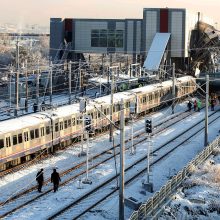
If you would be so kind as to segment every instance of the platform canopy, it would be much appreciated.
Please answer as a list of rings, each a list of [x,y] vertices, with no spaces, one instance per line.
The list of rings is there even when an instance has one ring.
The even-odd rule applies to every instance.
[[[158,71],[163,55],[165,51],[171,35],[170,33],[156,33],[153,40],[150,48],[144,63],[144,68],[149,71]]]

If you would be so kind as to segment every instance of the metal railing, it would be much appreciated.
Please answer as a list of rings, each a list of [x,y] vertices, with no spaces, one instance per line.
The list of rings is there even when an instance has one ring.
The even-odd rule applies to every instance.
[[[156,217],[155,215],[159,209],[169,198],[176,190],[187,176],[193,172],[193,168],[198,165],[205,161],[208,158],[215,148],[219,147],[220,143],[220,136],[219,136],[192,160],[180,171],[167,182],[166,185],[162,186],[160,190],[159,191],[155,193],[153,197],[149,198],[147,202],[142,204],[137,211],[134,211],[130,217],[129,220],[153,219]]]

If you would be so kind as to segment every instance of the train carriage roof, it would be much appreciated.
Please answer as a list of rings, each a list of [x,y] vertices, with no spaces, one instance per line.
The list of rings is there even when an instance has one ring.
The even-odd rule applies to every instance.
[[[44,112],[35,113],[28,115],[0,122],[0,134],[13,132],[13,131],[30,127],[38,125],[46,121],[50,121],[50,117],[54,118],[53,119],[66,117],[70,116],[75,113],[75,114],[79,113],[79,103],[75,103],[70,105],[59,107],[55,110],[51,110]],[[132,95],[138,94],[144,92],[144,93],[148,92],[152,92],[158,89],[158,87],[163,88],[172,86],[172,81],[170,80],[164,82],[152,85],[148,85],[143,87],[114,94],[114,102],[119,102],[120,104],[121,98],[125,100],[130,99]],[[110,105],[111,100],[111,96],[107,94],[107,96],[100,97],[90,101],[87,106],[87,110],[89,110],[94,109],[94,105],[98,107],[98,109],[101,105],[105,106],[106,105]],[[196,81],[193,77],[189,76],[183,76],[185,77],[177,78],[176,83],[177,84],[185,82],[192,80]]]
[[[0,134],[3,134],[13,132],[13,131],[27,128],[35,126],[40,124],[46,120],[50,121],[49,120],[46,116],[39,113],[35,113],[33,114],[16,118],[0,122]]]

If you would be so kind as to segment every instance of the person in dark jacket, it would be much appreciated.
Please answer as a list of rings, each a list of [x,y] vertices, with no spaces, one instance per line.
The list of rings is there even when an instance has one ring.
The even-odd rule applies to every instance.
[[[42,192],[41,191],[43,184],[44,180],[43,173],[43,169],[42,169],[37,173],[36,178],[37,183],[38,181],[38,192]]]
[[[187,104],[188,110],[189,111],[191,111],[192,105],[192,104],[189,100]]]
[[[58,189],[59,185],[59,183],[61,180],[58,172],[56,172],[56,169],[53,169],[53,173],[51,175],[51,183],[53,183],[54,187],[54,191],[55,193]]]
[[[215,101],[214,99],[211,99],[211,111],[214,111]]]
[[[33,105],[33,109],[34,113],[37,112],[38,108],[38,107],[37,103],[34,103]]]

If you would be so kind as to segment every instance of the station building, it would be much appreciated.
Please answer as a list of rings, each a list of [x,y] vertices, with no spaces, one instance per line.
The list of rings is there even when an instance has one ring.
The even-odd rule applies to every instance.
[[[210,19],[205,17],[199,13],[190,13],[187,9],[181,8],[143,8],[143,19],[83,19],[67,18],[63,19],[59,18],[51,18],[50,23],[50,55],[53,61],[65,58],[76,60],[84,53],[115,53],[132,54],[134,62],[136,61],[137,57],[141,57],[145,67],[150,70],[155,71],[164,61],[174,62],[180,65],[187,63],[190,55],[189,50],[191,35],[192,30],[197,28],[198,22],[199,20],[214,26],[214,22]]]

